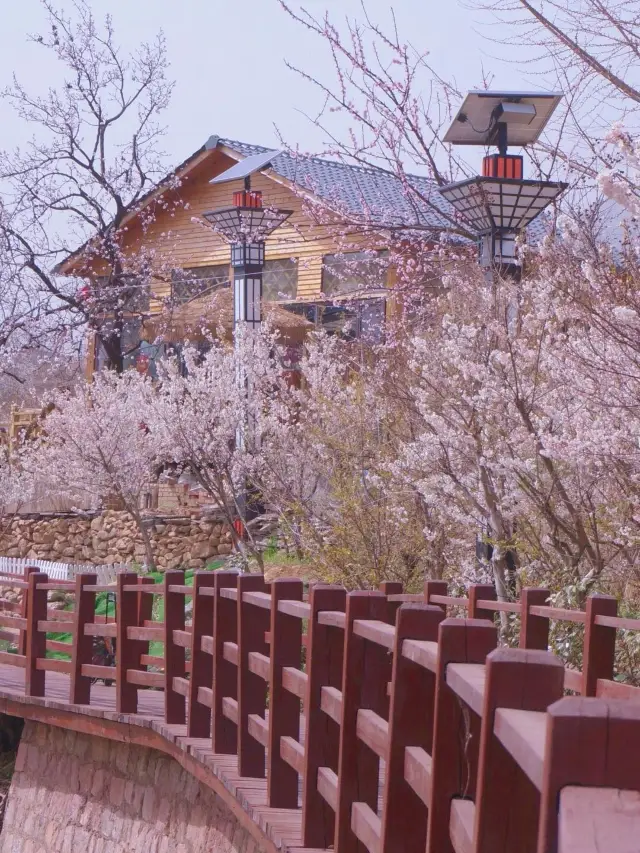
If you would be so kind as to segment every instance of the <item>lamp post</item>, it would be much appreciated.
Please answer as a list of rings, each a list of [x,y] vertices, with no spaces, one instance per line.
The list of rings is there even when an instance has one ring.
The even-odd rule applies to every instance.
[[[271,151],[246,158],[213,179],[211,183],[216,184],[239,180],[243,180],[243,189],[233,193],[233,204],[203,214],[205,219],[216,233],[220,234],[230,245],[230,260],[233,271],[233,310],[234,344],[237,350],[239,343],[238,326],[245,325],[256,331],[260,329],[262,318],[262,278],[265,259],[265,239],[291,215],[292,211],[263,206],[262,192],[251,189],[251,175],[266,168],[280,152]],[[241,517],[239,521],[241,525],[261,514],[261,508],[254,490],[248,482],[238,501]],[[238,447],[250,449],[257,437],[251,435],[250,424],[246,422],[237,428],[236,442]],[[238,387],[250,395],[251,389],[246,377],[239,369],[236,375]],[[240,525],[236,532],[241,536],[243,532]]]
[[[483,158],[482,175],[442,187],[439,192],[456,210],[477,235],[479,262],[492,279],[494,272],[519,280],[521,269],[516,250],[516,239],[537,216],[568,187],[564,182],[523,179],[523,156],[508,154],[508,145],[523,147],[536,142],[562,97],[559,93],[539,92],[535,93],[476,91],[469,93],[443,140],[455,145],[497,146],[498,153],[489,154]],[[476,555],[479,560],[491,560],[492,548],[483,534],[476,541]],[[507,563],[515,568],[515,555],[510,551],[506,554]]]

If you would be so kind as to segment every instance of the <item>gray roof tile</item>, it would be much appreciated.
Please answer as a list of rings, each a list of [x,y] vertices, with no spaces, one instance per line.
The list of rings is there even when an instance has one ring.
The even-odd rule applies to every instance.
[[[408,187],[393,173],[380,169],[370,168],[309,156],[295,156],[283,152],[273,159],[272,166],[275,172],[342,210],[354,216],[365,215],[380,225],[428,228],[438,231],[451,225],[448,215],[453,217],[453,210],[441,196],[435,183],[429,178],[413,175],[407,175]],[[211,144],[216,141],[246,156],[268,151],[268,148],[223,138],[212,137]]]

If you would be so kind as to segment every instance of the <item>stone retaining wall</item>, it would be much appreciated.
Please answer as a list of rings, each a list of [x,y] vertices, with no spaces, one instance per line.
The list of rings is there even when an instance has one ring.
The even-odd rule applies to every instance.
[[[34,558],[59,562],[101,565],[123,563],[144,562],[144,548],[135,524],[128,514],[120,511],[109,510],[93,517],[86,514],[68,515],[17,516],[0,523],[0,555],[9,557]],[[149,516],[148,521],[150,534],[158,567],[163,569],[182,568],[202,568],[213,559],[232,552],[231,535],[220,519],[213,516],[190,517],[162,516]]]
[[[0,853],[256,853],[256,842],[237,822],[221,800],[208,788],[201,784],[172,759],[154,750],[112,741],[26,720],[9,795],[0,842]]]

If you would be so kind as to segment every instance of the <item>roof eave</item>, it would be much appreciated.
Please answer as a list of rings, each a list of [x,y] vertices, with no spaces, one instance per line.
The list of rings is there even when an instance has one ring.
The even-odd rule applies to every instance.
[[[183,178],[210,156],[217,148],[210,144],[215,137],[210,137],[205,144],[198,149],[177,167],[165,176],[160,183],[139,200],[135,207],[126,214],[121,223],[120,227],[124,226],[137,216],[141,211],[171,188],[169,183],[176,177]],[[94,238],[91,238],[76,250],[61,261],[53,269],[53,273],[61,275],[71,275],[75,272],[74,267]]]

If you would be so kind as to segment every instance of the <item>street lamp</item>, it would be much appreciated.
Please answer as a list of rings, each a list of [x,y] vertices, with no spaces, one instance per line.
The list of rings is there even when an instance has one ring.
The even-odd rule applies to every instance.
[[[262,281],[265,258],[265,239],[291,215],[292,211],[263,206],[262,193],[251,189],[251,175],[268,167],[271,162],[280,152],[272,151],[248,157],[214,178],[210,183],[217,184],[243,180],[243,189],[233,193],[233,204],[202,214],[212,229],[230,243],[233,274],[233,307],[234,347],[239,347],[239,337],[235,332],[239,324],[246,324],[254,330],[259,330],[262,320]],[[242,517],[236,530],[239,537],[243,535],[243,523],[259,516],[262,510],[259,499],[250,483],[246,483],[244,492],[238,497]],[[246,423],[238,427],[236,442],[238,447],[249,445],[256,439],[250,435],[250,425]],[[245,377],[239,369],[236,375],[238,386],[249,395],[251,390]]]
[[[561,94],[542,92],[534,93],[474,91],[468,94],[456,118],[444,137],[444,141],[457,145],[497,146],[499,152],[484,157],[482,175],[441,187],[441,193],[478,235],[480,264],[484,267],[496,267],[505,273],[517,276],[520,272],[516,254],[516,238],[536,217],[566,189],[567,184],[561,182],[523,179],[523,156],[507,154],[508,145],[523,147],[536,141],[560,101]]]
[[[251,189],[251,175],[267,167],[280,152],[271,151],[246,158],[213,179],[211,184],[218,184],[236,180],[244,180],[244,189],[233,193],[233,205],[216,209],[202,214],[212,228],[231,244],[231,265],[234,271],[234,328],[238,323],[245,322],[257,329],[261,323],[262,275],[265,259],[265,239],[291,215],[292,211],[263,206],[262,193]]]
[[[521,271],[516,252],[516,239],[537,216],[567,188],[566,183],[523,179],[523,156],[508,154],[508,145],[523,147],[536,141],[562,98],[560,93],[540,93],[473,91],[469,93],[443,140],[454,145],[497,146],[498,152],[484,157],[482,175],[441,187],[440,193],[458,212],[477,235],[480,265],[487,270],[495,270],[518,281]],[[479,536],[476,543],[476,555],[479,560],[491,560],[492,547],[483,536]],[[513,552],[507,552],[507,561],[515,565]]]

